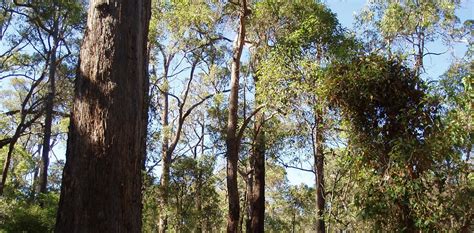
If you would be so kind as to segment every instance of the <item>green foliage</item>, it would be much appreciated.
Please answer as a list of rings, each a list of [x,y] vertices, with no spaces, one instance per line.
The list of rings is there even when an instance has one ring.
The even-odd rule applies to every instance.
[[[159,195],[161,186],[153,184],[146,188],[144,199],[144,216],[143,220],[144,228],[144,232],[154,232],[157,230],[159,215],[167,211],[168,219],[168,228],[177,232],[181,231],[190,232],[198,228],[211,230],[220,227],[222,222],[221,201],[215,187],[217,182],[214,173],[214,162],[210,156],[205,156],[196,160],[192,158],[182,157],[173,162],[172,167],[170,184],[168,188],[170,193],[170,201],[166,210],[160,208],[160,203]]]
[[[38,197],[38,201],[40,200],[43,205],[42,207],[37,203],[31,203],[30,201],[9,197],[0,197],[0,232],[36,232],[40,233],[47,232],[53,232],[56,218],[57,207],[59,199],[59,193],[50,192],[46,195],[42,195]]]
[[[221,223],[220,201],[214,187],[216,181],[213,174],[214,162],[211,157],[205,157],[197,161],[190,158],[181,158],[173,163],[172,170],[173,175],[170,184],[170,189],[173,194],[171,198],[172,217],[171,221],[172,229],[177,229],[177,231],[189,231],[198,227],[199,225],[208,227],[211,229],[217,226]],[[199,201],[202,206],[197,206]]]
[[[267,163],[268,170],[266,176],[266,198],[265,229],[270,232],[292,232],[293,229],[296,232],[306,232],[312,230],[312,223],[315,212],[314,208],[315,200],[314,196],[315,194],[315,189],[303,184],[299,185],[290,185],[286,176],[286,172],[284,168],[274,163]]]
[[[320,1],[306,0],[296,1],[261,0],[249,2],[250,13],[246,21],[247,34],[241,67],[241,79],[239,115],[247,117],[255,105],[264,104],[266,161],[265,228],[268,232],[314,232],[316,210],[315,188],[305,185],[291,185],[286,176],[290,165],[312,171],[314,129],[324,137],[325,216],[327,232],[396,232],[409,231],[408,226],[424,232],[470,232],[474,214],[474,182],[472,159],[473,132],[472,119],[474,93],[472,69],[472,20],[467,20],[461,28],[456,13],[461,1],[409,0],[368,1],[368,7],[361,12],[356,30],[364,31],[363,45],[338,23],[337,16]],[[165,1],[153,0],[149,33],[151,95],[147,169],[143,190],[143,232],[157,232],[160,217],[167,214],[169,232],[223,231],[227,209],[224,158],[218,155],[224,154],[228,103],[226,89],[230,75],[231,43],[239,1],[200,0],[196,1],[173,0]],[[53,232],[63,160],[51,161],[48,180],[50,193],[41,196],[36,193],[43,115],[44,100],[48,92],[48,59],[52,41],[51,28],[58,21],[61,35],[58,57],[53,129],[54,145],[65,142],[81,33],[86,19],[83,1],[53,0],[42,1],[24,0],[25,6],[17,6],[9,1],[2,2],[0,16],[1,41],[0,72],[0,141],[9,139],[19,125],[21,104],[33,84],[38,83],[26,105],[26,121],[32,121],[15,145],[4,194],[0,199],[0,232]],[[441,41],[451,43],[456,39],[469,42],[468,51],[463,60],[456,61],[444,75],[432,82],[424,82],[410,66],[407,57],[414,55],[419,58],[428,54],[424,43]],[[169,187],[162,187],[155,172],[159,165],[163,138],[173,139],[180,106],[184,112],[193,104],[214,93],[215,95],[192,112],[184,123],[181,137],[173,154]],[[253,128],[244,132],[239,157],[239,191],[243,224],[247,219],[247,202],[249,158],[253,144]],[[162,126],[160,121],[163,91],[169,92],[169,126]],[[181,99],[192,62],[197,62],[187,102]],[[8,144],[0,149],[0,164],[4,162],[8,149]],[[165,188],[170,194],[169,203],[162,203],[161,196]],[[364,51],[377,51],[373,55]]]
[[[361,208],[361,218],[371,222],[374,229],[402,229],[411,225],[406,221],[412,221],[413,227],[426,230],[443,229],[460,229],[471,214],[465,209],[452,211],[443,200],[448,196],[465,196],[472,192],[472,186],[463,174],[467,164],[460,160],[460,154],[452,150],[453,142],[447,142],[444,136],[450,129],[442,126],[436,98],[429,95],[424,83],[410,70],[402,66],[399,62],[385,59],[379,56],[371,55],[354,60],[348,64],[335,64],[330,69],[331,74],[327,80],[329,102],[340,110],[345,121],[349,122],[349,146],[354,168],[358,170],[355,180],[358,185],[355,204]],[[472,199],[468,199],[454,205],[458,207],[471,205]],[[445,162],[455,165],[446,167]],[[444,227],[440,222],[448,225]]]
[[[406,158],[397,158],[395,154],[392,158],[401,161],[416,160],[418,169],[423,170],[430,165],[430,161],[425,161],[424,157],[416,158],[407,151],[403,151],[413,143],[418,144],[423,142],[433,130],[425,127],[435,121],[434,116],[435,106],[426,95],[424,83],[409,70],[396,61],[388,61],[378,56],[373,55],[365,57],[358,58],[348,65],[344,64],[335,64],[331,71],[331,76],[327,80],[327,96],[332,104],[339,107],[343,116],[350,122],[355,134],[351,139],[354,145],[368,146],[364,150],[369,161],[373,164],[375,169],[380,169],[387,165],[386,157],[395,147]]]
[[[362,31],[362,40],[366,42],[368,51],[379,51],[381,50],[391,56],[392,53],[399,54],[406,56],[413,56],[415,66],[423,66],[423,62],[417,61],[427,55],[426,46],[428,43],[439,39],[443,42],[449,44],[453,42],[452,36],[458,36],[463,30],[459,28],[459,20],[456,15],[456,9],[460,8],[461,0],[446,1],[426,0],[422,1],[414,0],[401,1],[395,0],[384,0],[380,1],[369,1],[365,7],[358,16],[358,29]]]
[[[276,109],[284,109],[302,93],[310,93],[315,94],[321,87],[320,82],[322,74],[321,67],[334,59],[342,60],[347,59],[354,55],[357,47],[355,41],[345,35],[334,14],[322,4],[311,1],[299,1],[295,3],[288,3],[288,8],[277,8],[272,1],[263,1],[257,5],[256,21],[260,14],[264,15],[275,14],[276,22],[265,29],[258,29],[269,31],[274,38],[269,42],[272,48],[267,51],[262,51],[265,56],[256,68],[258,79],[256,92],[260,93],[264,103],[270,103]]]
[[[28,176],[33,172],[36,162],[27,151],[23,148],[19,146],[15,146],[12,154],[12,158],[10,166],[10,175],[7,180],[5,190],[6,195],[18,196],[25,197],[29,196],[30,192],[30,181]],[[0,149],[0,163],[3,165],[8,152],[8,147],[3,147],[5,148]]]

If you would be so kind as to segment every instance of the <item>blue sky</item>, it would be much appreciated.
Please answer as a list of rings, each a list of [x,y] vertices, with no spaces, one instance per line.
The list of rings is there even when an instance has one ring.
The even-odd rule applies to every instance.
[[[353,29],[354,19],[355,14],[361,11],[366,4],[368,0],[322,0],[336,14],[341,25],[348,29]],[[424,63],[426,71],[426,76],[430,79],[435,79],[444,73],[452,62],[454,58],[450,52],[437,56],[430,56],[425,58]],[[295,184],[305,183],[309,186],[314,186],[314,174],[293,169],[287,169],[287,175],[290,183]],[[455,14],[460,18],[461,23],[468,19],[474,19],[474,0],[462,0],[461,7]],[[447,51],[447,48],[439,41],[429,44],[430,51],[437,52]],[[458,45],[454,47],[452,52],[457,56],[461,56],[466,52],[466,45]]]
[[[349,29],[353,28],[355,14],[359,12],[367,2],[367,0],[323,0],[334,13],[336,13],[340,23],[345,27]],[[426,58],[425,63],[427,74],[431,77],[436,77],[442,74],[452,62],[453,58],[449,53],[439,56],[434,56]],[[304,172],[292,169],[288,169],[288,178],[292,184],[297,184],[304,183],[310,186],[312,186],[314,182],[314,177],[312,173]],[[458,10],[457,15],[463,23],[466,19],[474,19],[474,0],[463,0],[462,3],[461,9]],[[65,144],[59,144],[54,149],[54,150],[60,159],[64,158]],[[445,48],[439,41],[430,45],[432,51],[445,51]],[[465,50],[465,45],[461,46],[457,46],[454,48],[457,55],[462,55]],[[0,44],[0,50],[4,49],[3,44]],[[0,83],[0,89],[1,87],[3,83]]]
[[[354,17],[366,4],[367,0],[323,0],[334,13],[336,13],[339,21],[345,28],[353,29]],[[426,58],[425,61],[426,71],[429,76],[436,77],[444,73],[451,63],[453,58],[450,54],[445,54],[440,56],[434,56]],[[291,184],[297,184],[304,183],[310,186],[314,186],[314,174],[293,169],[287,169],[287,175]],[[463,23],[467,19],[473,19],[474,0],[464,0],[461,9],[456,13]],[[433,51],[446,51],[445,46],[438,42],[431,45]],[[58,155],[63,155],[65,150],[64,145],[58,145],[55,149]],[[458,46],[454,49],[457,49],[456,54],[460,55],[464,54],[465,46]],[[220,165],[225,167],[225,163]],[[160,167],[157,170],[159,174]]]
[[[345,27],[349,29],[353,29],[354,19],[354,15],[361,11],[366,4],[368,0],[323,0],[334,13],[336,13],[340,23]],[[445,72],[451,63],[453,58],[450,52],[443,55],[427,57],[424,61],[427,75],[431,77],[436,77]],[[457,10],[456,14],[460,19],[461,23],[468,19],[474,19],[474,0],[462,0],[461,8]],[[448,50],[440,41],[437,41],[428,45],[431,52],[442,52]],[[466,45],[458,45],[453,48],[456,56],[461,56],[466,52]]]

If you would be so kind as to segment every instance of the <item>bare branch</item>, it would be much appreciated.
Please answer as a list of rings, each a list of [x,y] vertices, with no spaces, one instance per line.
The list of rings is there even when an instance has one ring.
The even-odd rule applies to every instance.
[[[247,126],[250,122],[251,118],[261,110],[266,105],[260,105],[245,119],[242,125],[239,130],[238,134],[237,135],[237,141],[240,141]]]

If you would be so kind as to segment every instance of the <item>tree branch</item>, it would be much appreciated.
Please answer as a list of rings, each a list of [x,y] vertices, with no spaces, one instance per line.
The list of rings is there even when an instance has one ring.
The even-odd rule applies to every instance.
[[[237,141],[240,141],[247,126],[250,122],[251,118],[261,110],[266,105],[260,105],[245,119],[242,125],[239,130],[238,134],[237,135]]]

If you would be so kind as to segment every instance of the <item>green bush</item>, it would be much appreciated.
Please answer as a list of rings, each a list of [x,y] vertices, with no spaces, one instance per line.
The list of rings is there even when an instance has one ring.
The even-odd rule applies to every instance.
[[[39,196],[35,202],[30,202],[13,198],[4,197],[0,198],[0,232],[25,232],[32,233],[39,232],[37,233],[52,232],[54,228],[57,208],[59,197],[58,193],[51,193],[49,194]],[[40,207],[39,202],[44,205]]]

